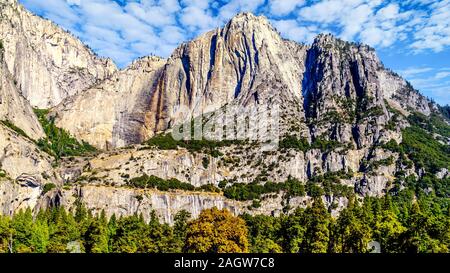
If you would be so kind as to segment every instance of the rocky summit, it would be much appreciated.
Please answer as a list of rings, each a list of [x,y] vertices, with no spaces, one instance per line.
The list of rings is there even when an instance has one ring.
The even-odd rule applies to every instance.
[[[111,60],[98,57],[78,39],[53,23],[32,14],[14,0],[0,0],[0,213],[10,215],[29,206],[36,214],[40,209],[61,206],[71,209],[81,203],[96,213],[103,211],[109,216],[141,214],[149,220],[153,210],[165,222],[173,225],[175,213],[187,210],[195,217],[204,209],[213,207],[227,208],[236,215],[244,213],[274,215],[309,206],[314,198],[321,198],[332,215],[338,215],[351,198],[378,197],[406,188],[411,178],[418,180],[427,177],[429,181],[449,181],[449,121],[440,111],[438,106],[423,96],[409,83],[383,65],[372,48],[366,45],[347,42],[328,34],[319,34],[310,46],[284,39],[265,17],[246,13],[237,14],[222,28],[215,29],[179,46],[168,59],[151,56],[140,58],[124,69],[118,69]],[[262,108],[268,110],[279,108],[278,140],[276,149],[264,149],[265,143],[256,139],[178,140],[170,136],[176,124],[189,123],[208,114],[218,119],[223,116],[216,114],[226,107],[245,109]],[[442,185],[430,182],[423,188],[428,192],[442,193]],[[223,127],[231,128],[236,123],[224,122]]]

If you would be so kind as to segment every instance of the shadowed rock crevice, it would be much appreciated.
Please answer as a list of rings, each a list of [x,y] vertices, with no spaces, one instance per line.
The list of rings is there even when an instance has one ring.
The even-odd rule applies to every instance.
[[[192,103],[191,99],[192,97],[192,91],[191,84],[190,65],[190,60],[189,55],[185,52],[182,57],[181,59],[183,67],[185,79],[183,79],[186,85],[186,89],[188,100],[189,98],[189,103]]]
[[[208,82],[211,78],[211,74],[214,68],[215,64],[216,53],[217,39],[217,34],[214,34],[211,39],[211,43],[209,55],[210,55],[209,69],[207,78]]]
[[[402,147],[402,130],[409,129],[415,110],[425,115],[434,114],[433,105],[396,74],[385,69],[372,49],[363,45],[345,42],[330,35],[318,35],[311,46],[282,39],[266,18],[246,13],[238,14],[223,28],[210,31],[176,48],[168,59],[149,56],[137,60],[118,72],[109,61],[96,57],[77,40],[47,21],[30,14],[12,1],[0,10],[0,40],[6,37],[5,60],[1,65],[0,116],[0,193],[0,211],[7,215],[30,206],[36,211],[46,206],[73,209],[81,202],[95,214],[105,210],[106,215],[129,215],[142,213],[145,219],[150,219],[152,210],[166,223],[173,223],[175,213],[184,209],[196,216],[203,209],[211,207],[229,208],[235,215],[241,213],[276,215],[310,205],[314,195],[321,198],[332,213],[337,213],[344,208],[354,193],[360,196],[383,196],[398,180],[397,173],[411,176],[436,175],[439,180],[448,174],[448,168],[430,171],[412,164],[406,153],[397,151]],[[264,151],[267,142],[224,142],[204,141],[182,142],[171,139],[168,131],[177,123],[188,122],[202,113],[216,113],[225,106],[250,108],[257,104],[263,109],[280,108],[279,133],[280,146],[271,151]],[[64,128],[79,140],[84,140],[99,148],[98,154],[85,154],[54,159],[40,149],[35,140],[43,136],[29,103],[35,106],[56,106],[49,110],[58,127]],[[240,196],[233,194],[228,187],[234,186],[248,193],[253,181],[259,187],[270,189],[268,194]],[[422,139],[439,148],[445,139],[433,132]],[[294,187],[305,188],[292,196],[286,196],[292,178]],[[433,153],[444,158],[444,148]],[[267,118],[254,115],[259,121],[268,122]],[[18,28],[11,28],[12,21]],[[222,124],[228,128],[233,124]],[[424,134],[423,129],[414,128]],[[41,40],[43,34],[48,40]]]

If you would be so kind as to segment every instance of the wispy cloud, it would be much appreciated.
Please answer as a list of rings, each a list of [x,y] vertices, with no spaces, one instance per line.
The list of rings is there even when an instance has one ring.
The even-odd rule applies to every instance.
[[[441,79],[446,78],[450,76],[450,71],[448,72],[438,72],[435,76],[436,79]]]
[[[291,13],[292,12],[298,7],[302,6],[307,2],[304,0],[269,0],[269,3],[268,3],[270,11],[270,14],[276,16],[284,16]]]
[[[425,95],[433,99],[437,102],[443,105],[450,104],[450,69],[446,68],[440,68],[442,69],[427,67],[412,67],[407,69],[398,71],[400,72],[398,73],[411,82],[414,87],[419,90]]]
[[[154,54],[167,58],[181,42],[189,40],[207,31],[223,25],[237,13],[246,11],[265,15],[281,33],[284,37],[300,42],[310,43],[318,33],[329,32],[346,40],[366,43],[380,50],[390,50],[404,54],[414,53],[418,56],[450,51],[450,0],[269,0],[232,0],[226,1],[204,0],[25,0],[18,0],[32,11],[52,20],[79,37],[99,55],[112,58],[119,66],[124,67],[137,57]],[[412,63],[398,67],[410,67],[399,72],[417,88],[433,96],[441,103],[449,103],[450,91],[449,71],[431,64]]]
[[[433,68],[427,67],[412,67],[407,69],[398,71],[399,74],[406,78],[407,78],[420,74],[424,74],[422,73],[428,72],[433,70]]]
[[[429,6],[429,10],[427,10],[427,17],[416,30],[414,34],[414,41],[411,46],[417,53],[426,49],[430,49],[438,52],[443,50],[450,45],[450,1],[445,0],[433,3]]]
[[[247,11],[266,15],[285,37],[301,42],[310,42],[318,32],[330,32],[346,40],[361,41],[375,47],[391,47],[398,41],[405,41],[417,52],[426,50],[441,51],[450,46],[450,1],[413,0],[403,1],[359,0],[252,0],[244,1],[236,0],[224,1],[202,0],[133,0],[127,1],[109,0],[19,0],[32,10],[52,20],[78,35],[97,52],[113,58],[122,66],[130,62],[137,57],[153,53],[167,57],[180,42],[190,39],[206,31],[222,25],[238,12]],[[123,54],[113,54],[108,52],[116,53],[120,48]]]

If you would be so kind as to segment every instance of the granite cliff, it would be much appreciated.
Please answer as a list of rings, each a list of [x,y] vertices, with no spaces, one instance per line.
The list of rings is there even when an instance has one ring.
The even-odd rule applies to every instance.
[[[419,178],[427,174],[445,180],[448,176],[448,162],[433,171],[412,160],[408,154],[394,148],[403,142],[404,129],[413,126],[410,116],[419,115],[424,118],[437,118],[448,126],[435,105],[424,97],[400,76],[384,67],[373,49],[365,45],[346,42],[327,34],[318,35],[311,45],[300,44],[282,38],[266,19],[249,13],[238,14],[223,27],[206,33],[178,47],[168,59],[153,57],[140,58],[124,69],[118,71],[111,61],[97,57],[78,40],[49,21],[36,17],[12,0],[0,0],[1,13],[0,22],[3,58],[1,64],[0,119],[10,122],[0,124],[0,203],[3,213],[11,213],[28,206],[34,209],[61,205],[70,208],[81,202],[94,212],[104,211],[109,215],[125,215],[142,213],[147,220],[152,209],[166,222],[172,223],[174,214],[181,209],[189,210],[195,217],[202,209],[214,206],[229,208],[233,213],[276,214],[310,204],[313,195],[320,195],[329,209],[335,214],[347,205],[349,194],[355,194],[359,198],[384,195],[389,191],[404,187],[406,176]],[[226,106],[238,106],[248,109],[256,106],[268,109],[280,106],[279,149],[267,151],[263,149],[264,143],[256,141],[179,143],[165,135],[177,123],[190,121],[206,113],[214,113]],[[47,118],[81,141],[85,141],[97,147],[97,152],[79,156],[52,157],[45,152],[38,140],[46,136],[31,107],[50,108]],[[448,146],[449,136],[433,127],[432,140]],[[242,194],[246,187],[260,188],[266,186],[264,193],[254,199]],[[306,188],[292,192],[288,185]],[[161,183],[160,187],[147,185],[151,183]]]
[[[99,58],[77,38],[62,29],[52,22],[32,14],[14,0],[1,0],[0,5],[0,36],[4,49],[4,59],[22,94],[30,103],[33,107],[46,108],[54,106],[67,97],[78,93],[99,81],[106,79],[118,69],[111,60]]]

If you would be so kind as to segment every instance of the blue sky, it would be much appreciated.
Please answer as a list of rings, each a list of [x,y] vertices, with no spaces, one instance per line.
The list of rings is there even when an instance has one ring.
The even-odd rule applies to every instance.
[[[414,87],[440,104],[450,104],[450,0],[406,0],[402,1],[364,0],[234,0],[227,1],[195,0],[18,0],[31,11],[55,22],[76,35],[101,56],[111,57],[120,67],[124,67],[137,57],[153,54],[168,58],[176,46],[206,31],[222,26],[238,12],[247,11],[266,16],[285,38],[301,42],[310,43],[319,32],[330,32],[344,40],[361,42],[371,45],[376,49],[380,58],[386,66],[397,72],[412,83]]]

